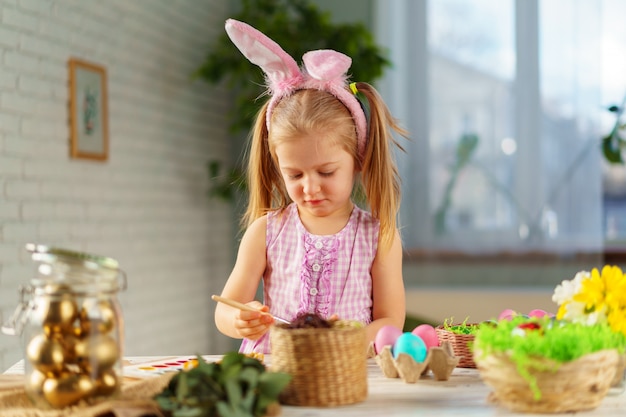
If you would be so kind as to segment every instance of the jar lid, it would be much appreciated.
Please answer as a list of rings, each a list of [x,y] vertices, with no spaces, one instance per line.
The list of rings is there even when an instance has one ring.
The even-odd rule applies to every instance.
[[[32,243],[26,243],[26,250],[32,253],[33,259],[45,261],[46,260],[52,260],[61,257],[65,258],[69,260],[84,262],[92,262],[98,266],[113,269],[119,269],[119,263],[114,259],[107,257],[80,252],[73,251],[65,249],[52,247],[44,245]]]

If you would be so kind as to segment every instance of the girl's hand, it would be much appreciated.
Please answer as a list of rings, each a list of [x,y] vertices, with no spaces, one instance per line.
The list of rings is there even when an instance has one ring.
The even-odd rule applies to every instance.
[[[239,310],[238,314],[235,314],[234,327],[237,332],[242,338],[246,338],[252,340],[256,340],[263,336],[270,328],[274,321],[273,317],[269,314],[263,314],[269,312],[269,307],[263,305],[257,301],[253,301],[246,304],[260,311],[247,311]]]

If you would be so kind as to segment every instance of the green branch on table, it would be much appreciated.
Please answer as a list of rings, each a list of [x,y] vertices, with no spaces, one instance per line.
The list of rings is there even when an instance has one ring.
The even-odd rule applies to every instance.
[[[289,374],[266,371],[265,365],[257,359],[237,352],[230,352],[225,355],[220,362],[208,363],[201,356],[197,355],[197,366],[187,370],[182,370],[173,376],[166,388],[154,397],[159,407],[173,417],[256,417],[267,415],[272,406],[278,406],[278,396],[292,378]]]

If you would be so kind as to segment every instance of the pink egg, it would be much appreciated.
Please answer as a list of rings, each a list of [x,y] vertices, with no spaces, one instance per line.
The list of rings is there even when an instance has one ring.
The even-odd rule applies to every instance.
[[[393,346],[399,336],[403,333],[401,329],[391,325],[385,325],[379,329],[376,335],[374,342],[374,346],[376,353],[380,353],[385,346]]]
[[[498,320],[502,320],[505,319],[509,320],[517,315],[517,312],[511,309],[506,309],[502,311],[498,317]]]
[[[529,317],[535,317],[539,318],[550,315],[549,313],[541,309],[532,309],[528,314]]]
[[[429,349],[432,347],[437,347],[440,345],[440,341],[436,331],[434,327],[428,324],[421,324],[416,327],[411,333],[415,335],[420,337],[424,342],[427,348]]]

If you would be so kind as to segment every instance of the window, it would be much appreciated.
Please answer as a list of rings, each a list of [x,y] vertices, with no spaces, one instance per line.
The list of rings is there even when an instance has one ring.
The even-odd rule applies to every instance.
[[[626,178],[623,168],[607,167],[600,151],[600,138],[609,131],[607,106],[620,103],[626,91],[625,64],[626,36],[622,18],[626,15],[626,2],[615,0],[436,0],[427,1],[393,0],[378,3],[378,36],[389,49],[393,66],[379,86],[392,111],[413,135],[406,154],[399,156],[403,183],[403,203],[400,216],[405,244],[408,248],[476,253],[533,252],[564,254],[602,252],[607,235],[617,240],[626,238],[626,196],[626,180],[622,178],[621,192],[606,196],[608,172]]]

